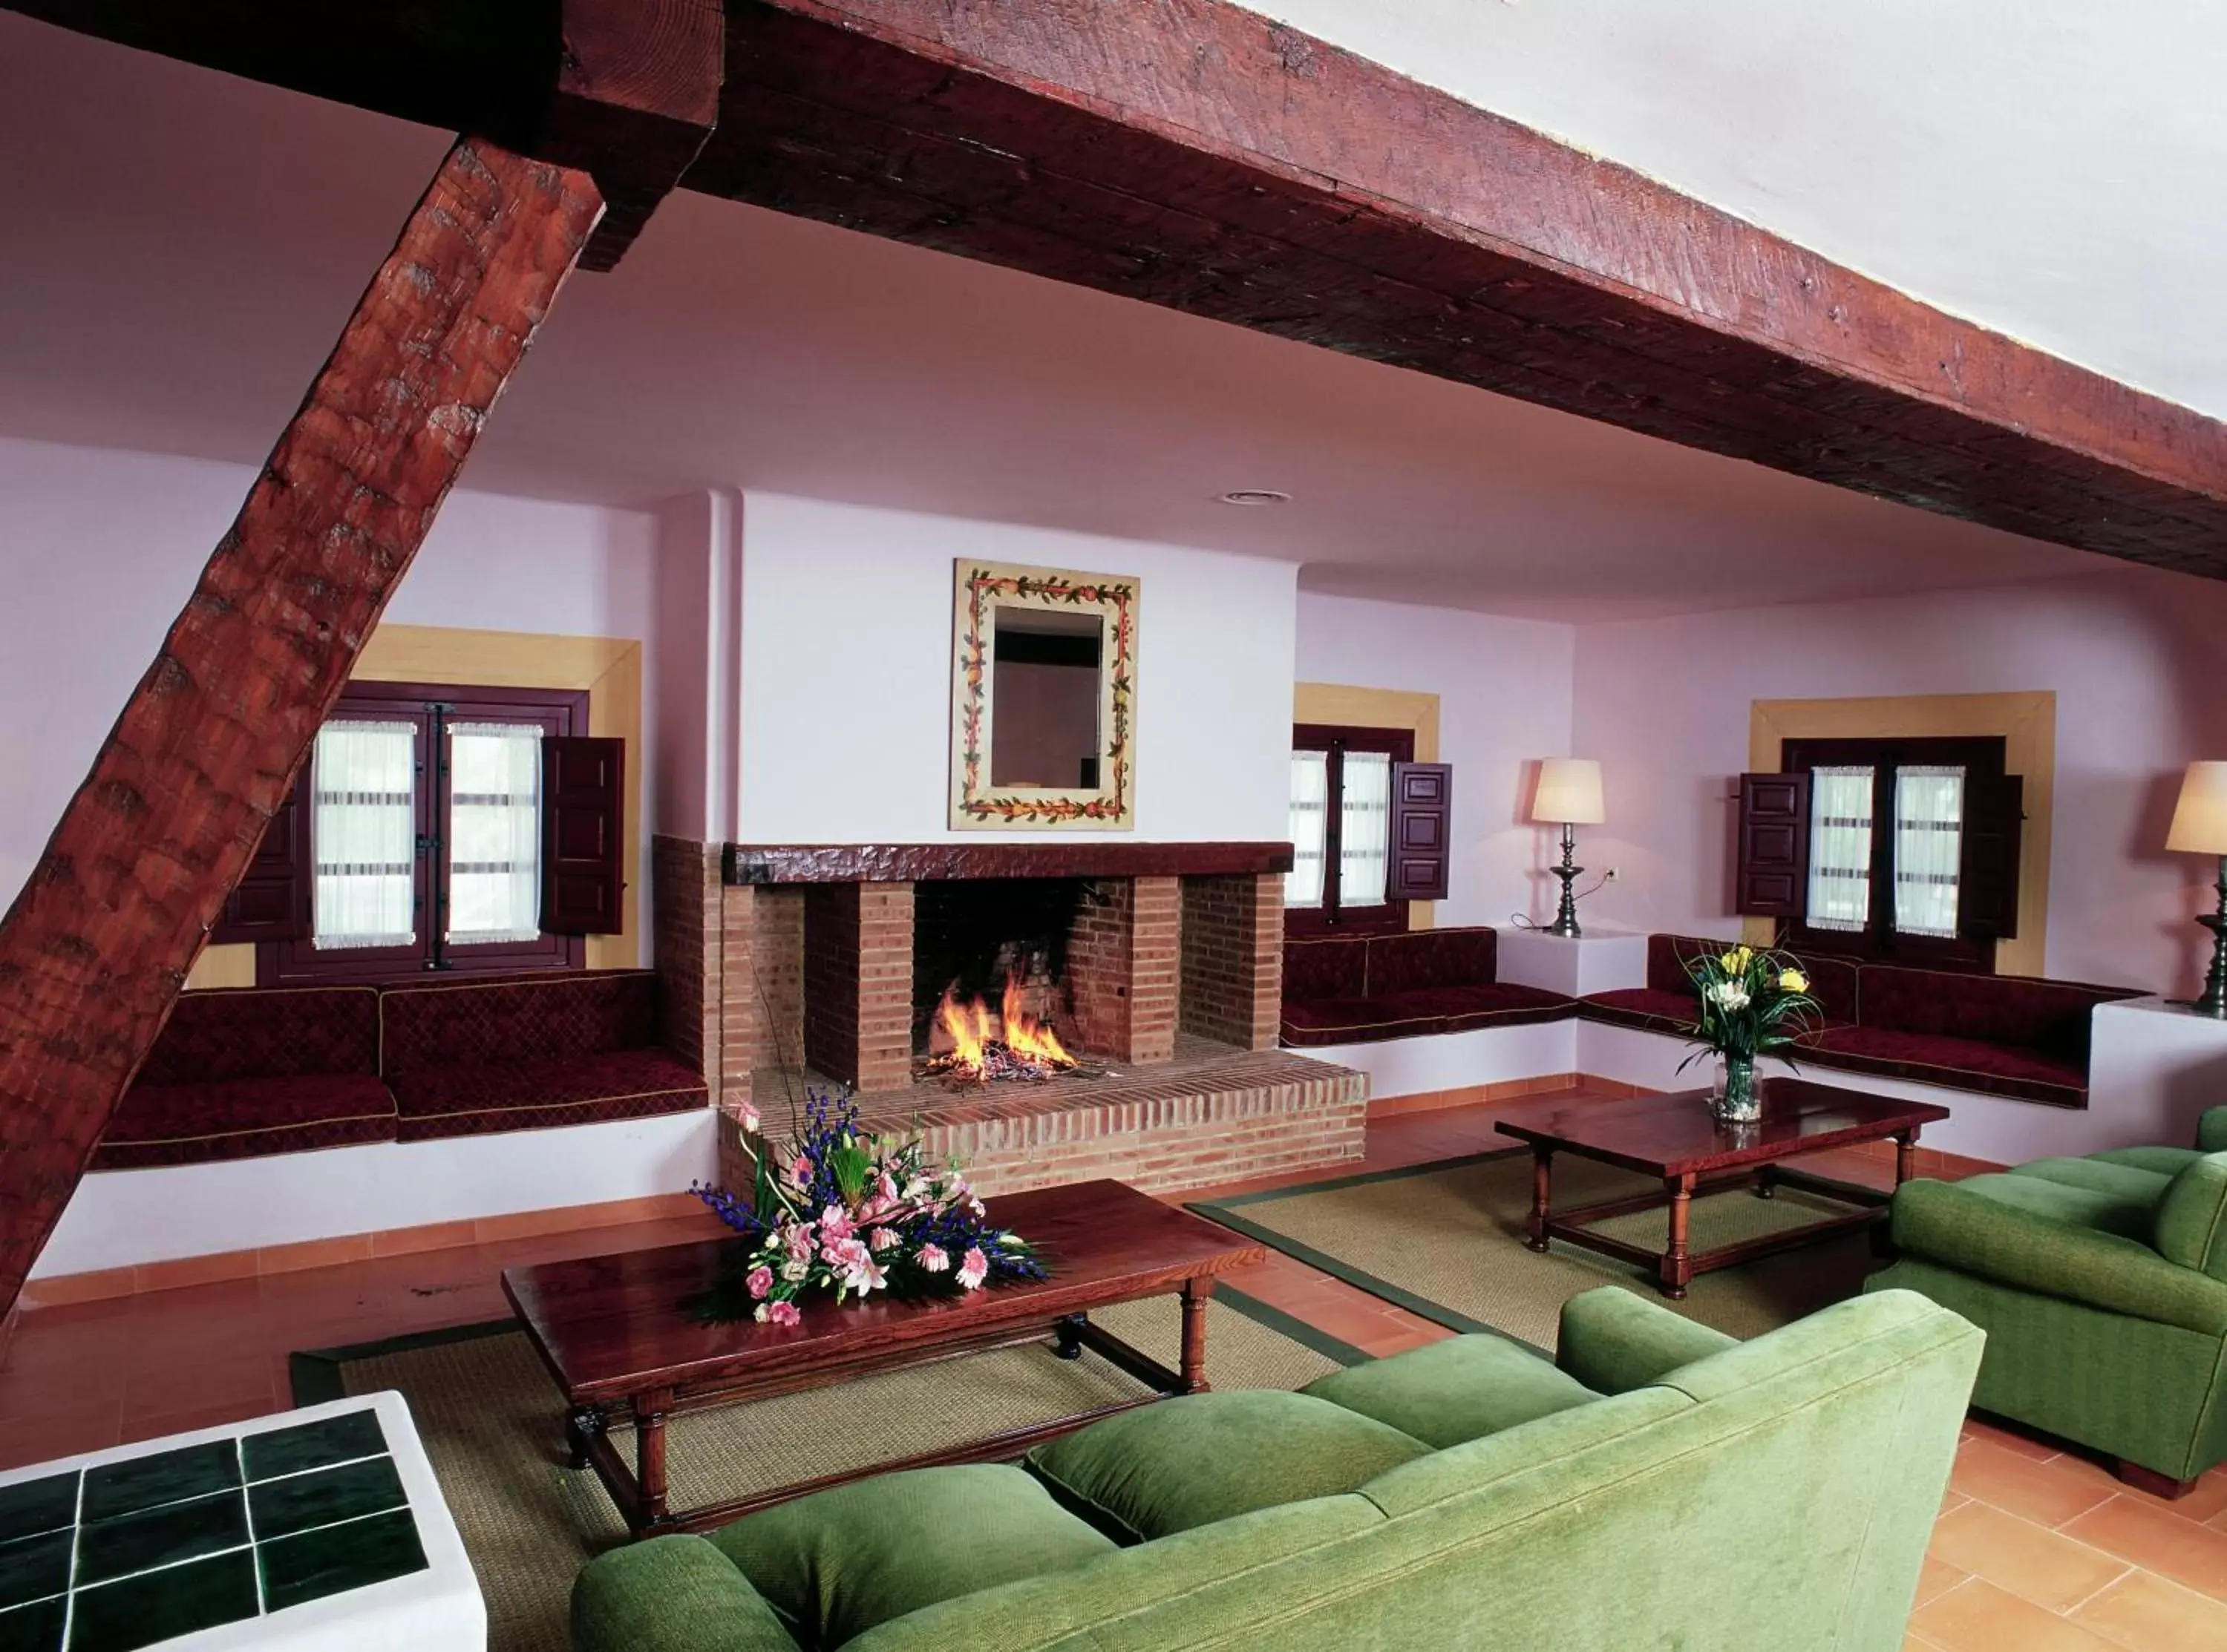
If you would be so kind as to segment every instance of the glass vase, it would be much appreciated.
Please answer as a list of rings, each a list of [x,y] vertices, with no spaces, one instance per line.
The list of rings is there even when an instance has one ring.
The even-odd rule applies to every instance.
[[[1760,1119],[1761,1096],[1752,1056],[1727,1052],[1720,1054],[1710,1099],[1712,1113],[1719,1121],[1726,1123],[1750,1123]]]

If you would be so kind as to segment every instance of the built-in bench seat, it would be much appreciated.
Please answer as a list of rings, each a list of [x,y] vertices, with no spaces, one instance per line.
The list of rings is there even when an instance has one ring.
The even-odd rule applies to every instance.
[[[1822,1017],[1793,1053],[1797,1064],[1890,1077],[2075,1108],[2087,1105],[2090,1025],[2096,1004],[2141,996],[2135,990],[2024,977],[1982,975],[1808,956],[1801,960],[1821,1005]],[[1593,995],[1579,1002],[1586,1019],[1676,1035],[1691,1031],[1699,1002],[1684,960],[1737,943],[1697,937],[1657,934],[1649,937],[1646,985]]]
[[[95,1170],[150,1168],[393,1140],[397,1118],[394,1099],[380,1075],[380,993],[373,985],[209,991],[184,993],[110,1122],[93,1163]]]
[[[1575,1013],[1575,1001],[1560,993],[1496,980],[1496,934],[1488,927],[1472,927],[1381,935],[1293,939],[1285,943],[1281,1042],[1292,1048],[1317,1048],[1560,1019]]]
[[[184,993],[112,1119],[91,1166],[97,1170],[155,1168],[382,1142],[405,1142],[650,1116],[705,1105],[709,1091],[698,1071],[657,1046],[658,982],[653,971],[635,970],[438,980],[394,986],[348,985],[205,991]]]

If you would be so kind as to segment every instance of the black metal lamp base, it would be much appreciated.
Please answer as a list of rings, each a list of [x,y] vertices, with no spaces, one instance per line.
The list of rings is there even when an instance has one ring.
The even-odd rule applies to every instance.
[[[2199,916],[2197,921],[2213,933],[2213,951],[2203,992],[2189,1006],[2197,1014],[2227,1020],[2227,883],[2222,883],[2222,911]]]
[[[1556,920],[1546,929],[1548,934],[1567,938],[1577,938],[1582,934],[1577,917],[1573,889],[1574,882],[1584,870],[1573,864],[1574,836],[1573,826],[1566,823],[1561,832],[1561,863],[1551,870],[1562,883]]]

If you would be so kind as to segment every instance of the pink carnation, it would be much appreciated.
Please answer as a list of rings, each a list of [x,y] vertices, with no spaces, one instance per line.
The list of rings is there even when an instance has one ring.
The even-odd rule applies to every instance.
[[[949,1268],[950,1260],[947,1252],[931,1242],[922,1247],[916,1256],[917,1263],[923,1271],[934,1273],[942,1272]]]
[[[989,1264],[983,1252],[978,1247],[971,1247],[966,1252],[956,1277],[962,1288],[970,1291],[979,1288],[986,1278]]]
[[[830,1204],[820,1215],[820,1226],[824,1240],[839,1241],[848,1239],[854,1231],[852,1221],[839,1205]]]
[[[788,1301],[776,1301],[769,1304],[769,1317],[770,1323],[779,1326],[794,1327],[801,1322],[801,1312],[794,1304]]]
[[[773,1282],[771,1268],[762,1265],[751,1270],[746,1277],[746,1285],[751,1298],[761,1299],[767,1296]]]
[[[870,1248],[877,1252],[894,1248],[901,1243],[901,1236],[896,1230],[887,1228],[875,1228],[869,1237]]]

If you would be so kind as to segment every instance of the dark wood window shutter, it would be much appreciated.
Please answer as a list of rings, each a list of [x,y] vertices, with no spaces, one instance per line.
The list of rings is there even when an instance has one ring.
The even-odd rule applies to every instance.
[[[1962,938],[1984,940],[2014,938],[2017,933],[2023,818],[2022,776],[1968,776],[1964,797],[1958,897],[1958,934]]]
[[[625,877],[623,741],[614,737],[549,737],[543,740],[543,886],[541,926],[545,932],[566,934],[616,934],[621,930]]]
[[[1741,775],[1737,843],[1736,911],[1745,915],[1801,918],[1804,912],[1809,858],[1809,778],[1806,773],[1747,775]]]
[[[306,940],[309,931],[309,765],[306,762],[294,788],[269,820],[256,852],[210,934],[210,945]]]
[[[1391,769],[1391,810],[1388,894],[1391,900],[1443,900],[1448,895],[1451,815],[1451,765],[1395,761]]]

